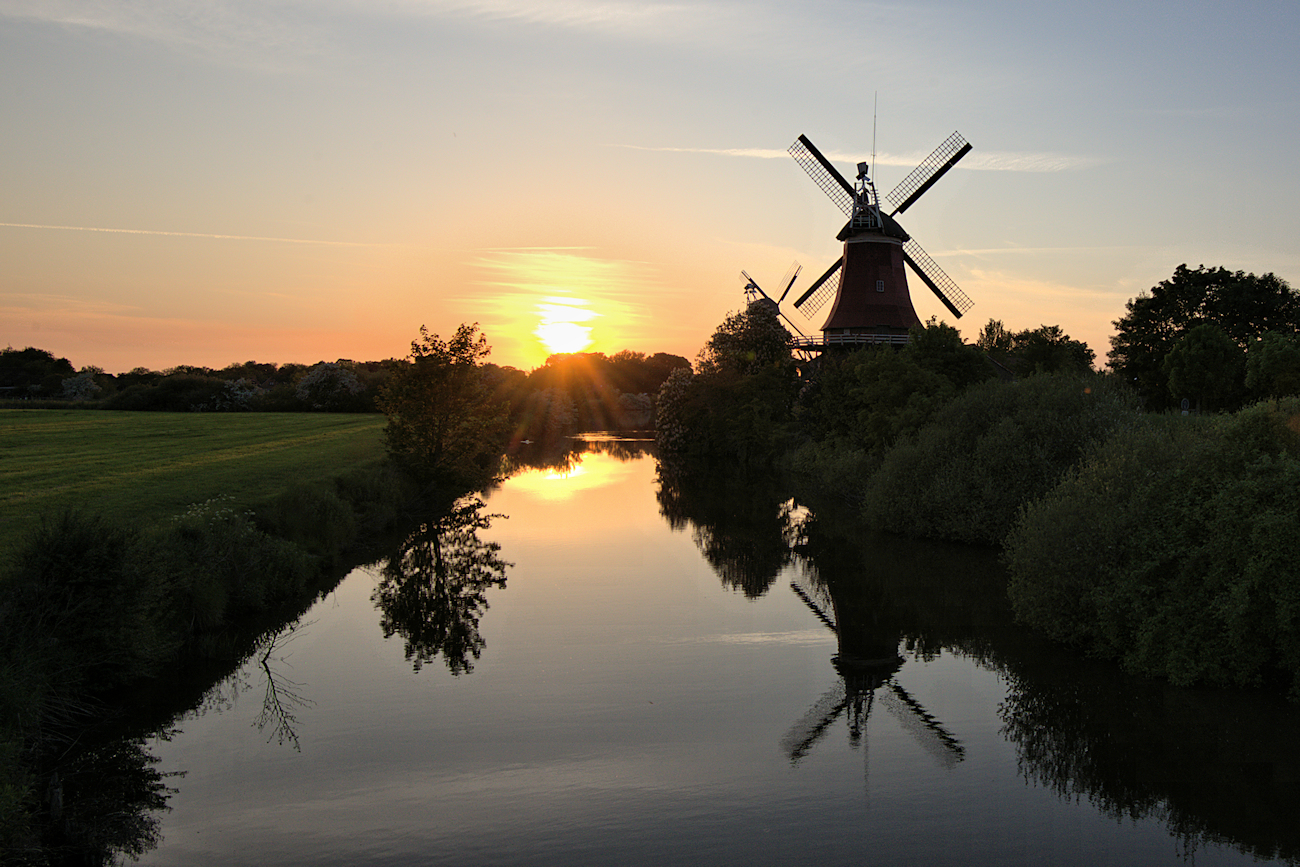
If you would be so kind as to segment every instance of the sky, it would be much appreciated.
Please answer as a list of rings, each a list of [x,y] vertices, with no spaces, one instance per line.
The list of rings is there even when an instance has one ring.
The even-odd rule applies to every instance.
[[[969,342],[991,318],[1014,330],[1054,323],[1104,357],[1125,302],[1188,264],[1274,274],[1300,286],[1300,174],[1293,165],[1300,134],[1300,3],[781,2],[541,0],[0,0],[0,346],[35,346],[103,370],[404,357],[422,325],[443,336],[476,321],[494,348],[490,360],[529,371],[556,348],[695,355],[722,319],[744,306],[740,269],[773,287],[795,260],[804,267],[796,293],[839,257],[842,216],[785,151],[803,132],[851,178],[856,161],[873,159],[882,194],[956,129],[975,149],[905,214],[904,226],[976,304],[960,321],[912,279],[916,312],[955,324]],[[786,305],[804,332],[820,327]]]

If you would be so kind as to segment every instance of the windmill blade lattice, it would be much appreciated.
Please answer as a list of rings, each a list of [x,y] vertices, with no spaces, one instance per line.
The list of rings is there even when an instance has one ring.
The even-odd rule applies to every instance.
[[[842,256],[794,302],[794,307],[802,312],[806,317],[811,318],[828,300],[834,296],[838,286],[829,282],[830,278],[844,265]]]
[[[762,303],[768,305],[802,338],[807,337],[798,326],[781,310],[780,303],[785,298],[793,284],[802,270],[802,266],[796,261],[790,267],[782,281],[783,290],[779,298],[774,299],[765,292],[748,272],[742,269],[740,276],[748,303],[758,302],[761,298]]]
[[[802,270],[802,266],[796,261],[790,267],[783,278],[780,286],[781,292],[780,296],[776,300],[778,305],[783,301],[795,282]]]
[[[787,150],[810,177],[843,212],[847,216],[852,216],[856,194],[853,185],[849,183],[803,134]]]
[[[797,763],[809,753],[814,745],[824,737],[832,724],[848,707],[850,700],[846,693],[844,682],[840,680],[818,699],[800,719],[794,723],[780,741],[781,750],[790,758],[791,763]]]
[[[895,209],[891,216],[904,212],[958,161],[973,148],[958,132],[954,131],[939,147],[924,160],[889,193],[886,197],[891,204],[895,205]]]
[[[965,758],[965,748],[955,736],[900,685],[891,681],[888,685],[888,691],[883,694],[881,703],[902,725],[905,731],[943,767],[950,769]]]
[[[965,295],[957,285],[933,260],[915,240],[909,240],[903,246],[904,260],[950,311],[959,319],[974,303]]]

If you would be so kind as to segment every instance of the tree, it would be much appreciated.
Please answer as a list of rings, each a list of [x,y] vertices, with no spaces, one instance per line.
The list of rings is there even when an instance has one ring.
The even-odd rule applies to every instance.
[[[508,406],[486,384],[480,361],[488,355],[490,347],[476,324],[460,326],[452,339],[445,341],[421,325],[419,340],[412,342],[409,358],[395,367],[376,402],[388,418],[385,434],[390,453],[419,477],[442,483],[473,487],[488,483],[496,474],[508,434]]]
[[[365,390],[348,362],[319,362],[298,380],[295,391],[296,398],[304,405],[315,410],[335,411],[360,408],[365,403],[359,396]]]
[[[1222,401],[1230,395],[1242,375],[1243,355],[1241,348],[1215,323],[1205,323],[1192,329],[1177,342],[1165,358],[1162,369],[1168,380],[1169,391],[1174,398],[1195,397],[1197,411],[1202,408],[1203,401],[1207,404]]]
[[[1215,323],[1242,350],[1268,330],[1291,335],[1300,331],[1300,295],[1284,281],[1270,273],[1262,276],[1202,266],[1192,270],[1180,264],[1171,278],[1126,303],[1126,315],[1114,323],[1117,329],[1108,358],[1109,367],[1135,387],[1150,408],[1165,408],[1171,401],[1164,361],[1177,342],[1192,329],[1204,323]],[[1236,380],[1230,401],[1244,395],[1244,379]]]
[[[977,348],[964,343],[957,329],[932,317],[923,325],[914,325],[909,331],[909,342],[902,350],[902,354],[915,361],[923,368],[943,376],[959,390],[994,376],[993,372]]]
[[[1300,335],[1287,335],[1267,331],[1261,338],[1250,346],[1247,353],[1245,386],[1255,395],[1273,399],[1300,393]]]
[[[996,362],[1017,375],[1031,375],[1037,373],[1086,373],[1092,370],[1095,354],[1084,342],[1071,339],[1058,325],[1047,325],[1012,333],[1006,329],[1001,321],[990,319],[975,344]]]
[[[791,360],[792,337],[780,322],[774,306],[756,302],[751,304],[743,311],[729,315],[710,338],[699,354],[697,368],[700,373],[730,372],[747,375]]]
[[[65,378],[73,376],[76,372],[69,360],[65,358],[56,358],[51,352],[31,347],[18,350],[8,347],[0,350],[0,386],[14,396],[58,396],[62,390],[62,383]]]

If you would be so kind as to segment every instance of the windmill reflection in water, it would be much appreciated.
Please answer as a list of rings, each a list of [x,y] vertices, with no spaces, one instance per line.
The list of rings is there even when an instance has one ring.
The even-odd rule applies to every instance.
[[[864,748],[864,774],[868,773],[867,743],[864,734],[872,710],[878,704],[895,717],[906,732],[942,767],[949,770],[965,758],[965,748],[955,736],[899,683],[896,676],[906,661],[898,652],[900,634],[891,631],[887,634],[854,614],[852,605],[837,605],[832,588],[817,589],[801,587],[799,581],[792,581],[790,587],[821,623],[836,634],[839,648],[831,663],[841,677],[787,732],[779,743],[794,765],[805,757],[842,714],[846,715],[851,746]]]

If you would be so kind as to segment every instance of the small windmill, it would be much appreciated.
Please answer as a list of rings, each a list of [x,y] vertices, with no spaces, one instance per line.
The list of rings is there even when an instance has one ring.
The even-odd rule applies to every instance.
[[[748,303],[760,303],[768,305],[778,313],[794,330],[801,337],[806,337],[802,331],[780,308],[780,304],[789,292],[802,270],[802,266],[798,262],[794,262],[781,281],[779,298],[775,299],[768,295],[746,271],[742,270],[740,276],[743,283],[743,289]]]
[[[844,254],[794,302],[794,307],[810,317],[832,297],[836,300],[822,329],[825,343],[905,343],[908,329],[920,322],[911,302],[904,266],[905,262],[958,319],[973,303],[895,220],[973,148],[959,133],[954,132],[886,197],[895,209],[884,213],[866,163],[859,163],[856,184],[850,183],[803,134],[788,150],[812,179],[850,219],[836,238],[844,243]],[[840,278],[836,284],[830,280],[838,271]]]

